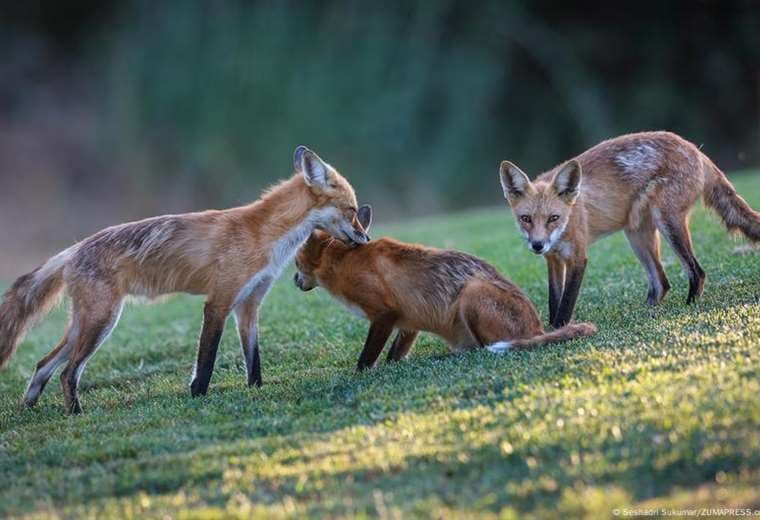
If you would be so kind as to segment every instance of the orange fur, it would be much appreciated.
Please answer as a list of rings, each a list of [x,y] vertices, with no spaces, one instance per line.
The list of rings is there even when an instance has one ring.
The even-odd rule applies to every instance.
[[[419,330],[431,332],[445,339],[455,351],[513,341],[513,349],[527,349],[552,341],[559,341],[594,333],[596,328],[589,324],[577,325],[545,335],[537,312],[527,296],[515,285],[501,276],[493,267],[478,258],[460,252],[441,250],[384,238],[353,249],[332,240],[323,233],[315,232],[296,256],[296,284],[305,291],[319,286],[371,322],[370,333],[359,363],[359,369],[372,367],[393,328],[400,330],[388,357],[393,360],[406,356]]]
[[[365,243],[368,237],[356,218],[357,204],[353,188],[338,172],[305,147],[298,147],[294,160],[296,174],[265,193],[261,199],[249,205],[227,210],[163,216],[106,228],[54,257],[36,271],[22,277],[9,289],[0,307],[0,367],[8,362],[28,325],[65,289],[72,301],[71,323],[62,343],[40,362],[25,397],[26,405],[33,405],[56,367],[68,361],[62,380],[67,409],[79,412],[77,385],[85,364],[117,323],[125,295],[155,296],[175,292],[207,295],[197,364],[191,387],[193,395],[204,394],[208,386],[221,332],[228,314],[235,312],[247,367],[249,384],[261,384],[257,329],[257,310],[272,283],[314,229],[325,229],[335,236],[352,244]]]
[[[530,181],[520,169],[506,161],[501,164],[500,180],[519,227],[530,248],[546,257],[550,276],[550,317],[556,326],[570,321],[585,267],[587,247],[599,238],[623,229],[637,256],[646,270],[649,278],[648,304],[658,304],[670,288],[660,261],[659,233],[664,235],[682,262],[690,280],[689,303],[701,294],[705,276],[692,251],[690,234],[687,225],[690,210],[700,197],[718,213],[730,230],[740,231],[752,241],[760,241],[760,213],[753,211],[738,194],[722,172],[693,144],[670,132],[645,132],[626,135],[605,141]]]

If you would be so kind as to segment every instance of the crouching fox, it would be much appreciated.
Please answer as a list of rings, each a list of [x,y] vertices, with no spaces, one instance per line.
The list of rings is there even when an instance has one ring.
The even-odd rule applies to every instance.
[[[126,295],[153,296],[175,292],[205,295],[204,318],[191,385],[192,396],[206,394],[226,318],[231,312],[236,320],[246,366],[248,385],[261,385],[261,374],[257,322],[258,308],[274,281],[315,229],[320,229],[352,246],[366,243],[369,238],[357,219],[357,200],[351,185],[333,168],[305,147],[297,147],[294,157],[295,175],[270,190],[254,203],[233,209],[157,217],[107,228],[61,252],[34,271],[19,278],[6,293],[0,307],[0,368],[7,363],[27,328],[51,306],[65,290],[72,303],[70,324],[59,345],[39,362],[24,397],[26,406],[33,406],[56,368],[67,362],[61,376],[66,409],[74,414],[81,411],[77,388],[86,363],[117,325]]]
[[[526,295],[514,284],[503,277],[485,261],[464,253],[409,244],[385,238],[354,248],[332,240],[325,232],[315,231],[296,256],[295,284],[304,292],[319,286],[372,323],[357,366],[361,370],[373,366],[394,329],[399,331],[388,354],[388,360],[399,360],[406,356],[420,331],[431,332],[445,339],[456,352],[483,346],[494,352],[529,349],[545,344],[594,334],[597,328],[591,323],[570,324],[551,332],[544,332],[537,311]],[[359,222],[366,231],[371,223],[371,209],[364,205],[358,212]]]
[[[660,260],[660,232],[681,261],[689,280],[688,304],[702,295],[706,275],[693,252],[688,225],[690,211],[699,197],[721,217],[730,232],[740,232],[751,241],[760,243],[760,214],[748,205],[717,166],[693,144],[670,132],[644,132],[625,135],[605,141],[530,181],[527,175],[509,161],[501,162],[500,180],[504,193],[528,246],[533,252],[545,256],[548,268],[550,321],[556,328],[570,321],[586,267],[588,246],[600,238],[622,229],[635,253],[647,273],[649,284],[647,304],[657,305],[671,287]]]

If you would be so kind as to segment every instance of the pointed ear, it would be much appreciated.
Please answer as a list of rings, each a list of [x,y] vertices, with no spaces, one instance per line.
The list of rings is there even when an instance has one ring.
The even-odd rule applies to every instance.
[[[359,222],[366,232],[368,232],[370,228],[372,221],[372,210],[371,206],[367,205],[362,205],[358,210],[357,214],[357,218]]]
[[[569,203],[573,203],[577,197],[580,191],[582,176],[582,171],[580,163],[575,160],[571,160],[562,166],[559,171],[555,174],[552,185],[554,190],[560,198],[562,198]]]
[[[501,185],[503,190],[504,196],[507,201],[515,200],[526,194],[533,190],[533,186],[528,177],[519,167],[509,161],[502,161],[499,172]]]
[[[295,149],[293,158],[295,171],[302,171],[302,161],[304,153],[309,150],[306,146],[300,145]]]
[[[301,172],[304,176],[307,185],[313,187],[326,188],[329,175],[329,169],[327,164],[314,152],[304,146],[298,146],[294,153],[294,161],[296,170]]]

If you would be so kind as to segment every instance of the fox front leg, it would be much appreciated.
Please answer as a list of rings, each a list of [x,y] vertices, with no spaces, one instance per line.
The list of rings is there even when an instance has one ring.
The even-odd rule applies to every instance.
[[[207,302],[204,307],[204,321],[200,338],[196,364],[194,370],[191,385],[191,395],[194,397],[206,394],[208,389],[219,345],[228,313],[223,309]]]
[[[566,276],[564,288],[557,313],[552,323],[553,327],[559,328],[569,323],[572,319],[574,309],[584,276],[587,264],[587,260],[585,257],[570,263],[566,267]]]
[[[236,320],[241,346],[246,367],[247,381],[248,386],[262,386],[262,381],[257,316],[259,303],[257,299],[251,297],[236,308],[234,315]]]
[[[405,357],[406,357],[413,345],[418,335],[418,331],[414,330],[399,330],[388,353],[387,362],[399,361]]]
[[[564,290],[565,274],[565,264],[561,259],[554,256],[547,256],[546,259],[548,271],[549,316],[549,323],[555,323],[559,309]]]
[[[393,330],[396,319],[395,315],[387,314],[372,322],[361,354],[356,368],[361,371],[374,366],[385,344]]]

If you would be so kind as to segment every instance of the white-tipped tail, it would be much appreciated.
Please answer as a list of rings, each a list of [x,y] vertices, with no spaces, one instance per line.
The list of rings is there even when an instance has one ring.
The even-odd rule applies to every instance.
[[[485,348],[491,352],[497,354],[504,354],[510,351],[512,347],[512,342],[501,341],[503,342],[497,342],[486,346]]]

